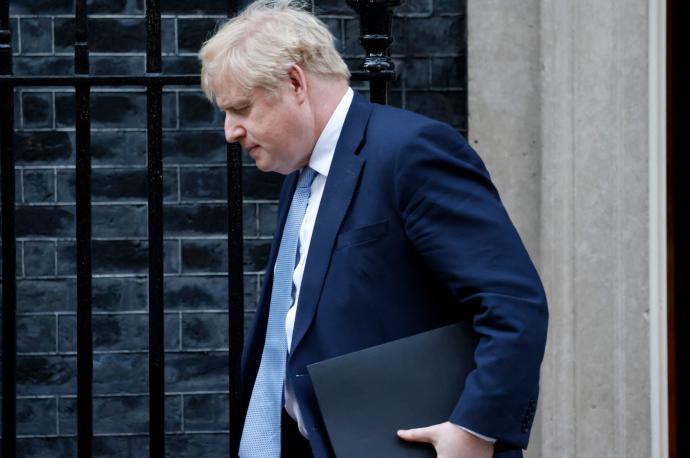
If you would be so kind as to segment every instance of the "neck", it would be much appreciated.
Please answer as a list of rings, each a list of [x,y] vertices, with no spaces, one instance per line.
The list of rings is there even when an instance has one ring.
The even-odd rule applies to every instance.
[[[342,78],[329,78],[321,76],[312,77],[310,83],[311,93],[316,95],[311,100],[312,109],[314,114],[315,138],[312,140],[316,143],[333,113],[349,87],[348,81]]]

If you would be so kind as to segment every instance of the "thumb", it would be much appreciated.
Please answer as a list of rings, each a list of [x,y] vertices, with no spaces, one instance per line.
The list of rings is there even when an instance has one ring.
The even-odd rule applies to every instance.
[[[397,430],[398,437],[407,441],[417,442],[434,443],[436,438],[436,426],[430,426],[428,427],[419,428],[404,430]]]

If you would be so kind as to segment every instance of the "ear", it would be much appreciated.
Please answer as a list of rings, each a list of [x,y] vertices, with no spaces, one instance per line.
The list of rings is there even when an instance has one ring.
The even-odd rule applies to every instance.
[[[306,100],[308,87],[306,75],[299,65],[293,64],[288,73],[288,77],[290,93],[294,95],[297,99],[298,103],[302,103]]]

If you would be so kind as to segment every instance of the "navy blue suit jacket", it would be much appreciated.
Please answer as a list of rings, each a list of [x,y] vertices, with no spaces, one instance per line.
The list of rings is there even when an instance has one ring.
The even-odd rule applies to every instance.
[[[537,401],[539,369],[545,345],[547,322],[546,300],[539,277],[515,229],[503,207],[483,163],[461,135],[447,125],[407,111],[374,104],[355,94],[336,148],[317,216],[302,284],[286,376],[294,388],[316,458],[333,456],[306,369],[308,364],[449,324],[471,316],[480,339],[475,356],[477,367],[469,376],[449,421],[498,439],[498,445],[520,449],[526,447]],[[272,274],[282,230],[298,175],[297,171],[286,177],[281,194],[278,221],[254,326],[248,337],[243,364],[243,392],[247,406],[262,354],[271,290]],[[429,425],[399,425],[402,429]]]

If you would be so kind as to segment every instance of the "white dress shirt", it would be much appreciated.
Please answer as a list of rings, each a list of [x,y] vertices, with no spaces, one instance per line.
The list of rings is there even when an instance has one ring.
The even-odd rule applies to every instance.
[[[299,232],[298,261],[293,274],[294,292],[294,302],[287,314],[285,324],[288,351],[291,351],[291,344],[301,285],[315,222],[337,142],[340,136],[345,119],[354,95],[352,89],[348,88],[329,120],[316,143],[309,162],[308,166],[318,172],[311,186],[311,191],[306,210]],[[285,394],[285,408],[289,415],[297,421],[300,432],[303,436],[308,437],[294,393],[286,385]]]
[[[309,250],[310,243],[319,207],[337,143],[341,133],[345,119],[354,95],[352,89],[348,88],[325,127],[315,145],[308,166],[318,172],[311,186],[311,191],[304,218],[300,227],[298,251],[298,262],[293,273],[294,295],[294,302],[287,314],[285,324],[288,352],[291,351],[292,338],[299,299],[300,289]],[[286,384],[284,392],[285,404],[285,409],[292,418],[297,421],[300,433],[305,437],[309,437],[297,402],[293,392]],[[474,435],[488,441],[495,442],[495,440],[459,426]]]

